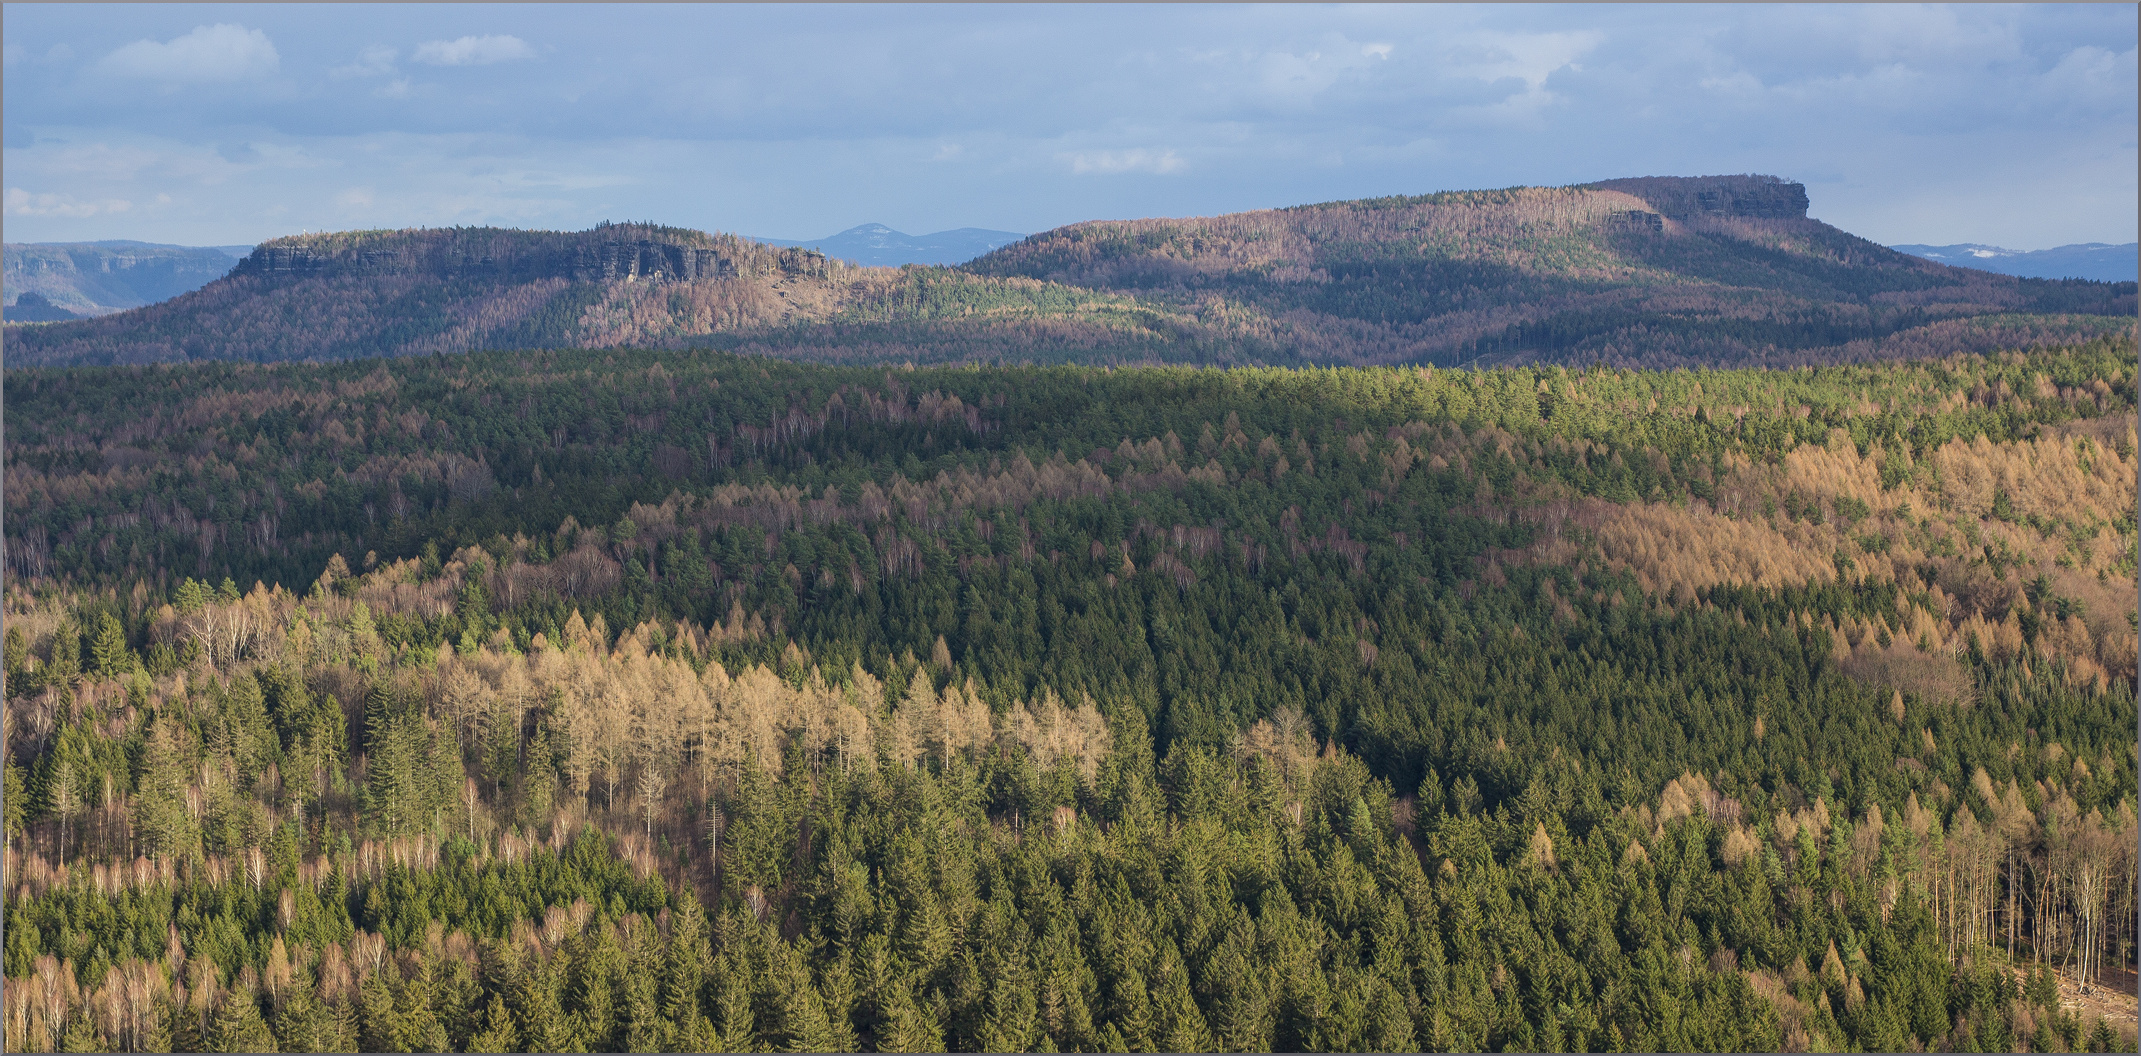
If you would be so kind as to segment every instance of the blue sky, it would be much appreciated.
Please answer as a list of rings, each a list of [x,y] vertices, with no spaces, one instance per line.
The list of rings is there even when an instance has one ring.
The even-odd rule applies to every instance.
[[[815,237],[874,220],[914,234],[968,225],[1025,232],[1091,218],[1197,215],[1356,197],[1634,176],[1767,172],[1806,182],[1816,216],[1883,243],[1987,242],[2021,249],[2136,238],[2136,8],[2132,6],[1097,6],[7,5],[0,10],[4,41],[4,220],[9,242],[123,238],[192,244],[245,243],[302,230],[479,224],[578,229],[603,219],[642,219],[775,237]]]

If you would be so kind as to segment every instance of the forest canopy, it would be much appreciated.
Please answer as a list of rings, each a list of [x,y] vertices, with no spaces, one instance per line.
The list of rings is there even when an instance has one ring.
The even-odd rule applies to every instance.
[[[2130,1049],[2135,918],[2135,343],[2125,335],[2060,348],[1789,370],[833,367],[689,348],[510,351],[321,364],[20,368],[7,371],[5,1035],[8,1049],[908,1051]]]

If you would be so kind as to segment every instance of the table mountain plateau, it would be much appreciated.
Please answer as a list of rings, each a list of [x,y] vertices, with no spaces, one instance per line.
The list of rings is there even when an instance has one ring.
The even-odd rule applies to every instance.
[[[1036,234],[956,267],[859,268],[813,250],[673,227],[608,224],[580,233],[461,228],[302,235],[264,242],[224,277],[166,302],[96,319],[9,329],[14,364],[323,360],[528,347],[707,346],[821,362],[1019,362],[1305,364],[1600,362],[1642,366],[1769,365],[1860,360],[2069,342],[2132,327],[2135,284],[2020,278],[1952,267],[1894,251],[1808,218],[1805,188],[1772,176],[1628,179],[1561,188],[1517,188],[1327,203],[1206,218],[1084,222]]]

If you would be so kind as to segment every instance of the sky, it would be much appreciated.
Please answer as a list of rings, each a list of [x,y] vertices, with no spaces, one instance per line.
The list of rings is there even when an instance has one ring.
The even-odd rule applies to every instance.
[[[1204,215],[1339,199],[1656,175],[1768,173],[1805,183],[1815,217],[1884,244],[1977,242],[2026,249],[2137,238],[2136,5],[1904,6],[1351,6],[111,5],[9,3],[0,9],[5,65],[0,110],[0,171],[7,241],[127,239],[197,245],[243,244],[308,230],[464,225],[581,229],[603,220],[641,220],[770,237],[817,238],[869,221],[917,234],[965,226],[1029,233],[1086,219]]]

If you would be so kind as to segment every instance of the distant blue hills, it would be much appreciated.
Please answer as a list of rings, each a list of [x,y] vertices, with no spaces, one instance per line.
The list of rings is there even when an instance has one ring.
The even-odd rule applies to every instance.
[[[814,248],[832,257],[867,266],[899,266],[907,264],[952,265],[966,262],[998,248],[1024,239],[1026,234],[975,228],[963,228],[922,235],[908,235],[880,224],[870,222],[825,238],[810,240],[757,239],[773,245]]]
[[[2035,251],[2017,251],[1984,244],[1926,245],[1894,245],[1890,249],[1942,263],[2020,277],[2089,279],[2101,281],[2136,281],[2141,267],[2141,243],[2117,244],[2083,243]]]
[[[4,284],[5,319],[12,322],[64,321],[82,317],[104,315],[162,301],[200,287],[227,274],[236,263],[252,251],[252,246],[193,247],[128,240],[104,240],[70,243],[4,243],[4,261],[0,261],[0,284]]]

